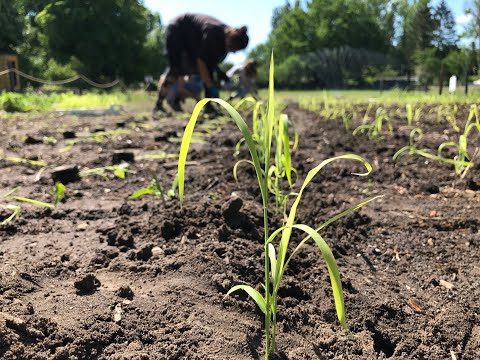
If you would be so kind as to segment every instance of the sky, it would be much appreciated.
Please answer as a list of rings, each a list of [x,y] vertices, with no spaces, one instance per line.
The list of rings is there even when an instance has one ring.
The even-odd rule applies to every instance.
[[[180,14],[188,12],[203,13],[211,15],[219,19],[230,26],[237,27],[247,25],[249,29],[248,33],[250,38],[249,46],[246,50],[233,54],[229,54],[226,60],[233,63],[240,63],[244,61],[246,56],[250,50],[267,39],[271,29],[270,19],[274,8],[285,4],[285,0],[238,0],[234,1],[230,0],[144,0],[145,6],[152,11],[160,13],[163,23],[167,24],[171,19]],[[457,29],[459,33],[463,30],[463,26],[471,19],[464,14],[465,5],[470,0],[447,0],[447,4],[453,12],[457,23]],[[439,4],[440,0],[432,0],[433,5]]]

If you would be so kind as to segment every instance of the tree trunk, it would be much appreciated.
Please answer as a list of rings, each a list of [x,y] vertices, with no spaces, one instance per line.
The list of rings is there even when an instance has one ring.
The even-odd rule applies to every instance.
[[[439,75],[439,95],[442,95],[443,85],[444,70],[444,66],[443,61],[441,63]]]

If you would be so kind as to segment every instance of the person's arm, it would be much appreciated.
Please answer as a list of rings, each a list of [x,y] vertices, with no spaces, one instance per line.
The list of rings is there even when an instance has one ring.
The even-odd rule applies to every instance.
[[[199,73],[203,83],[204,83],[205,88],[211,88],[213,85],[213,80],[206,64],[205,61],[200,58],[197,58],[197,65]]]
[[[185,96],[186,89],[185,86],[185,79],[182,75],[178,80],[178,90],[181,97]]]

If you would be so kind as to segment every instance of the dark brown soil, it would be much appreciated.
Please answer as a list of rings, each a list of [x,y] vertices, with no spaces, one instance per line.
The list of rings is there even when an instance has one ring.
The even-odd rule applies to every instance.
[[[162,185],[168,190],[176,172],[175,159],[151,160],[140,158],[147,153],[178,153],[176,138],[182,134],[185,118],[156,121],[143,117],[59,118],[41,115],[34,118],[0,122],[0,143],[5,155],[45,161],[49,168],[0,160],[0,193],[19,186],[18,195],[52,202],[52,167],[76,164],[80,170],[111,165],[114,152],[134,152],[135,160],[125,181],[108,173],[106,177],[90,176],[67,184],[66,197],[55,210],[22,203],[21,218],[0,227],[0,359],[263,359],[262,313],[242,294],[222,299],[231,286],[245,281],[259,288],[263,278],[262,209],[252,170],[242,166],[239,185],[233,180],[234,146],[241,136],[229,122],[204,137],[205,143],[192,144],[187,169],[186,198],[182,209],[176,199],[163,199],[148,195],[135,200],[126,199],[135,191],[148,185],[151,178],[147,169],[154,168]],[[368,158],[375,169],[368,178],[349,175],[360,168],[350,160],[331,163],[309,187],[300,206],[298,220],[314,227],[333,215],[373,195],[384,194],[382,198],[327,228],[323,233],[337,259],[342,274],[350,335],[344,331],[336,319],[327,270],[317,249],[309,243],[292,262],[280,292],[278,350],[277,359],[480,359],[480,170],[474,167],[461,180],[450,166],[407,156],[395,165],[391,156],[408,142],[409,129],[400,118],[394,122],[395,133],[377,142],[345,130],[340,120],[326,120],[291,105],[286,110],[300,132],[300,144],[293,161],[300,178],[324,158],[351,152]],[[86,128],[114,130],[118,121],[129,131],[101,141],[87,140],[64,152],[64,131],[84,132]],[[446,122],[438,124],[427,115],[420,125],[426,133],[423,144],[433,149],[447,139],[457,137]],[[57,140],[57,144],[23,143],[27,135],[37,140],[49,135]],[[271,228],[280,225],[280,217],[272,213]],[[479,138],[474,136],[471,144],[478,146]],[[0,222],[8,213],[0,210]],[[19,202],[0,199],[2,204]],[[248,156],[244,149],[239,158]]]

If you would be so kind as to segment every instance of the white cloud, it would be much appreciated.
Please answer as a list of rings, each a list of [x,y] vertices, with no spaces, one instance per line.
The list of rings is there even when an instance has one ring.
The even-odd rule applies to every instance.
[[[464,15],[460,15],[455,18],[455,21],[457,25],[462,25],[466,24],[472,20],[472,15],[470,14],[462,14]]]

